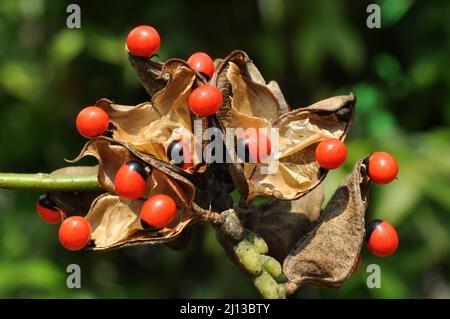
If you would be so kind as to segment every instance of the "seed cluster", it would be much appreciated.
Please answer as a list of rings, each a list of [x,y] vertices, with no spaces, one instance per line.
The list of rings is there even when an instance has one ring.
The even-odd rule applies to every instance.
[[[273,103],[277,95],[268,89],[258,73],[250,68],[245,69],[247,56],[241,52],[233,52],[227,60],[216,67],[210,56],[203,52],[196,52],[185,61],[179,62],[188,74],[173,86],[189,87],[171,100],[170,109],[161,111],[157,106],[145,108],[145,102],[132,110],[144,114],[139,120],[158,112],[158,121],[176,113],[176,120],[170,118],[168,126],[146,124],[143,140],[136,140],[134,145],[114,136],[119,129],[114,117],[118,111],[108,109],[112,103],[100,101],[81,110],[76,119],[76,126],[79,133],[91,142],[105,143],[112,149],[103,157],[115,162],[112,171],[105,172],[101,184],[110,193],[98,202],[114,201],[109,196],[115,196],[115,204],[125,206],[130,214],[124,214],[125,218],[134,213],[133,209],[137,206],[138,234],[144,237],[150,233],[160,235],[162,230],[171,230],[183,220],[179,218],[185,208],[192,209],[194,199],[204,197],[186,176],[195,177],[199,184],[211,184],[211,170],[206,177],[200,174],[191,143],[180,133],[180,137],[160,138],[156,146],[152,145],[151,151],[146,152],[147,134],[154,133],[153,137],[176,126],[173,121],[181,122],[186,118],[201,118],[206,125],[218,122],[222,128],[234,128],[233,119],[228,113],[237,114],[253,124],[256,133],[240,135],[236,140],[237,155],[244,164],[232,166],[237,170],[230,183],[238,188],[243,200],[251,201],[258,195],[267,195],[282,199],[294,200],[307,193],[320,184],[328,171],[341,167],[347,159],[347,149],[343,141],[353,114],[354,95],[344,96],[310,108],[302,113],[298,110],[293,110],[284,102],[285,111],[281,112],[278,108],[281,103]],[[36,208],[41,218],[47,223],[60,224],[59,239],[63,247],[69,250],[79,250],[95,242],[95,223],[90,224],[89,217],[74,216],[60,208],[47,196],[43,195],[39,199]],[[161,38],[157,30],[149,26],[138,26],[131,31],[126,40],[126,48],[134,63],[151,63],[161,44]],[[373,220],[366,229],[367,248],[376,256],[384,257],[392,255],[398,247],[398,236],[393,226],[387,221]],[[398,164],[393,156],[385,152],[373,152],[364,163],[369,180],[379,184],[386,184],[394,180],[398,173]],[[271,128],[272,124],[283,133],[285,153],[280,157],[287,178],[280,173],[272,181],[254,168],[275,154],[275,141],[257,130],[262,127]],[[233,251],[244,266],[247,255],[253,248],[240,242]],[[167,176],[171,171],[175,171],[177,176],[193,187],[188,196],[181,196],[185,189]],[[252,98],[257,98],[262,103],[272,103],[278,107],[253,112]],[[240,97],[249,110],[235,110],[233,105]],[[177,100],[181,97],[186,91],[185,110],[177,109]],[[275,259],[269,259],[265,256],[261,258],[277,266],[276,277],[281,276],[281,268]],[[353,272],[357,271],[361,263],[361,255],[357,258],[360,247],[354,255],[355,261]],[[205,188],[215,194],[223,192],[217,182],[213,187]],[[246,72],[259,79],[256,85],[242,75]],[[246,90],[248,85],[251,93],[229,94],[235,88]],[[262,261],[258,276],[263,272],[271,273]],[[152,164],[156,160],[164,163],[165,170]],[[246,187],[242,192],[237,183],[243,180]],[[335,122],[331,122],[327,114],[333,113]],[[209,203],[219,200],[219,196],[207,195],[214,198]],[[187,226],[191,216],[184,215]],[[123,239],[120,234],[116,234],[118,243]],[[126,151],[126,155],[117,151],[119,147]],[[304,119],[309,116],[314,118],[310,123]],[[132,135],[138,127],[124,134]],[[254,92],[261,88],[261,96]],[[171,68],[169,62],[162,67]],[[152,103],[159,97],[155,93]],[[218,175],[223,166],[215,170]],[[252,178],[259,182],[250,184]],[[228,81],[229,86],[219,84]],[[291,127],[299,131],[290,132]],[[309,134],[299,134],[305,131]],[[264,249],[264,255],[269,252]]]

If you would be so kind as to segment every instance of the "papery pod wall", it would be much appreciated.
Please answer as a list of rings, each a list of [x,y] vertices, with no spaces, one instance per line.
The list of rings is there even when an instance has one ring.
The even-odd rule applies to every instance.
[[[304,284],[319,286],[338,287],[350,276],[360,254],[365,232],[365,214],[369,184],[368,163],[370,155],[359,161],[337,190],[326,207],[322,208],[324,196],[322,183],[328,171],[318,163],[315,152],[319,143],[330,140],[345,141],[355,116],[356,97],[353,93],[329,98],[291,111],[278,84],[266,81],[248,55],[242,51],[234,51],[226,57],[214,60],[214,71],[211,78],[197,71],[187,62],[180,59],[171,59],[164,63],[156,62],[153,56],[142,58],[127,52],[130,63],[149,96],[148,101],[133,105],[123,105],[105,98],[98,100],[94,105],[105,111],[109,119],[107,131],[101,136],[93,137],[86,143],[79,156],[70,162],[74,163],[87,156],[94,156],[98,161],[98,166],[65,168],[54,173],[69,175],[82,172],[96,175],[100,188],[86,193],[50,191],[48,195],[64,213],[68,211],[85,216],[91,228],[91,239],[86,248],[93,251],[108,250],[137,245],[167,244],[176,249],[187,244],[191,224],[210,222],[214,226],[218,240],[230,258],[244,274],[252,279],[263,298],[284,298]],[[276,132],[272,150],[267,159],[260,162],[241,161],[237,152],[237,143],[247,129],[263,130],[272,138],[272,132]],[[170,223],[159,229],[146,227],[141,220],[140,213],[145,202],[155,194],[168,195],[176,204],[176,214]],[[120,197],[115,188],[115,177],[121,166],[130,161],[140,163],[145,171],[145,190],[138,198],[131,200]],[[206,117],[196,116],[192,110],[189,99],[194,90],[207,84],[219,89],[222,102],[216,114]],[[207,153],[210,141],[204,139],[203,132],[212,128],[222,133],[225,162],[209,160]],[[186,144],[182,166],[175,162],[168,154],[173,141]],[[254,206],[254,200],[259,197],[265,198],[270,203]],[[241,198],[234,201],[231,194],[236,188]],[[267,168],[276,167],[276,171],[269,174]]]

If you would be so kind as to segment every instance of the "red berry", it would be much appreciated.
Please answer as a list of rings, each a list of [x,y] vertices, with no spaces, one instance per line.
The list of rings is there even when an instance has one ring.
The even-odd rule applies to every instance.
[[[132,200],[139,198],[145,191],[147,183],[147,174],[143,165],[136,161],[129,161],[123,164],[116,173],[114,181],[115,189],[116,193],[121,197],[126,198]]]
[[[91,138],[102,135],[107,130],[109,123],[109,117],[107,113],[102,109],[96,106],[89,106],[80,111],[76,119],[76,125],[78,130],[81,135],[87,138]]]
[[[379,184],[386,184],[390,182],[395,179],[398,173],[399,168],[396,160],[393,156],[385,152],[375,152],[370,155],[368,163],[368,174],[372,181]]]
[[[158,194],[150,197],[144,204],[142,208],[140,213],[140,217],[143,223],[144,223],[152,228],[159,229],[163,228],[170,224],[173,220],[176,214],[176,203],[172,198],[167,195],[162,194]]]
[[[375,255],[380,257],[384,257],[392,255],[398,247],[398,236],[396,231],[394,227],[388,222],[384,220],[373,220],[366,231],[366,240],[368,244],[368,249]]]
[[[60,227],[59,232],[59,239],[61,243],[66,249],[71,250],[79,250],[85,247],[88,243],[90,239],[91,235],[91,228],[89,222],[84,217],[78,216],[71,216],[63,221]]]
[[[331,139],[320,142],[316,149],[315,153],[316,159],[320,166],[326,169],[334,169],[339,167],[345,162],[347,154],[347,150],[345,144],[341,141],[337,139]]]
[[[247,134],[242,138],[237,140],[238,154],[244,162],[261,163],[266,157],[270,155],[271,151],[271,143],[269,138],[265,134],[259,133],[251,133]],[[245,158],[242,157],[242,148],[244,148],[245,154]]]
[[[126,43],[128,49],[130,53],[136,56],[145,58],[150,56],[154,54],[159,50],[160,46],[160,38],[159,34],[155,28],[149,26],[143,25],[137,27],[130,31],[127,38]]]
[[[189,145],[186,143],[181,142],[183,141],[173,140],[169,145],[167,149],[167,155],[170,161],[174,161],[177,166],[181,167],[181,169],[185,170],[193,166]]]
[[[352,270],[352,273],[356,273],[358,271],[362,261],[362,259],[361,255],[359,255],[357,260]]]
[[[214,72],[214,63],[210,56],[207,54],[203,52],[197,52],[193,54],[192,54],[187,61],[188,64],[195,70],[200,73],[205,75],[209,78],[213,76]]]
[[[215,114],[220,108],[223,100],[221,92],[215,87],[207,84],[201,86],[197,88],[190,94],[188,102],[190,108],[192,112],[198,116],[210,116]]]
[[[46,222],[46,223],[55,224],[60,223],[62,222],[64,218],[64,214],[63,213],[50,198],[46,195],[41,195],[39,198],[38,202],[36,204],[36,208],[42,220]]]

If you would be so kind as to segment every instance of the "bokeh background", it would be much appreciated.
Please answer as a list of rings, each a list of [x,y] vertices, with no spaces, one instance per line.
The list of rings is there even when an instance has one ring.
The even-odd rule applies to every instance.
[[[75,158],[85,141],[76,131],[74,118],[81,108],[105,96],[124,104],[135,104],[149,99],[128,64],[124,50],[124,41],[129,30],[140,24],[150,24],[158,29],[162,37],[161,61],[173,57],[186,58],[197,50],[206,51],[214,57],[223,57],[235,49],[243,49],[250,55],[265,77],[279,82],[288,101],[294,107],[301,107],[333,95],[354,91],[358,99],[356,120],[348,141],[349,155],[345,166],[330,173],[326,183],[327,199],[356,160],[376,149],[394,153],[400,164],[399,179],[388,186],[372,186],[367,219],[385,218],[397,227],[401,244],[395,256],[383,259],[372,257],[364,248],[362,268],[339,289],[301,288],[295,297],[376,298],[450,298],[450,34],[450,1],[377,0],[381,7],[382,29],[368,29],[366,23],[368,1],[301,1],[265,0],[253,1],[231,0],[218,2],[204,1],[80,1],[82,29],[66,29],[66,7],[71,2],[34,0],[1,0],[0,7],[0,172],[48,172],[65,165],[63,158]],[[69,252],[60,247],[57,237],[58,227],[42,223],[34,209],[38,193],[0,190],[0,297],[133,298],[190,297],[258,297],[253,285],[236,270],[217,243],[212,229],[207,226],[194,228],[192,241],[186,251],[177,252],[165,247],[130,248],[107,253]],[[82,288],[70,290],[66,286],[66,266],[72,263],[80,264],[82,271]],[[371,263],[380,264],[382,271],[381,289],[367,289],[365,268]]]

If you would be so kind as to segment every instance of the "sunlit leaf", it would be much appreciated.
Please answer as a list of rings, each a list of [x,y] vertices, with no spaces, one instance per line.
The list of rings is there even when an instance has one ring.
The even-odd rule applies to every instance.
[[[57,34],[54,39],[49,49],[49,58],[54,62],[60,65],[64,65],[71,62],[83,49],[85,44],[85,40],[82,31],[65,29]]]

